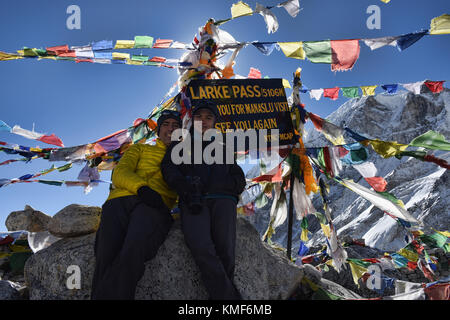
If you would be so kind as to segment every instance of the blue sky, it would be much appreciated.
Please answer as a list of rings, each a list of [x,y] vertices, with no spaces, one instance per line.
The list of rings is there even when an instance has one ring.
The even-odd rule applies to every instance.
[[[115,131],[131,126],[135,118],[146,117],[178,78],[175,69],[124,65],[109,65],[55,61],[28,60],[0,62],[0,119],[12,126],[16,124],[31,131],[34,123],[35,131],[59,136],[67,147],[92,142]],[[0,6],[0,51],[13,52],[25,46],[41,48],[59,45],[86,45],[93,41],[131,39],[136,35],[144,35],[190,43],[199,28],[211,17],[217,20],[229,18],[232,1],[154,1],[132,0],[116,2],[99,0],[77,1],[24,0],[20,1],[1,1]],[[303,41],[371,38],[400,35],[429,28],[431,19],[449,12],[448,0],[420,1],[392,0],[388,5],[378,0],[300,0],[302,10],[294,19],[282,8],[273,8],[272,12],[277,16],[280,27],[276,33],[268,35],[262,16],[258,15],[239,18],[220,26],[240,41]],[[296,67],[302,67],[302,82],[309,88],[321,88],[415,82],[426,79],[435,80],[448,80],[449,73],[448,53],[450,49],[449,35],[425,37],[403,52],[389,46],[372,51],[361,42],[360,57],[351,71],[333,73],[328,65],[287,58],[281,51],[275,51],[269,56],[265,56],[252,46],[243,49],[236,60],[235,73],[246,76],[251,66],[260,70],[264,76],[291,79]],[[102,184],[85,196],[81,187],[49,186],[37,183],[10,185],[0,189],[0,230],[7,230],[3,222],[11,211],[22,210],[26,204],[52,216],[67,205],[74,203],[101,206],[108,196],[108,185]],[[0,167],[0,178],[14,178],[49,168],[52,163],[39,159],[28,163],[18,162]],[[342,97],[334,101],[324,98],[318,101],[311,100],[308,94],[301,94],[302,101],[308,110],[325,117],[348,99]],[[70,30],[66,28],[67,6],[77,4],[81,10],[81,30]],[[0,132],[0,141],[34,147],[50,147],[45,144],[5,132]],[[367,7],[374,4],[381,8],[381,29],[367,29],[366,21],[370,15],[366,13]],[[59,180],[75,180],[83,166],[75,166],[65,173],[51,172],[44,179]],[[158,49],[142,49],[138,54],[176,58],[182,55],[182,50]],[[277,0],[258,0],[263,6],[277,5]],[[0,162],[18,157],[0,152]],[[110,171],[101,173],[101,178],[109,181]],[[246,1],[254,9],[257,1]]]

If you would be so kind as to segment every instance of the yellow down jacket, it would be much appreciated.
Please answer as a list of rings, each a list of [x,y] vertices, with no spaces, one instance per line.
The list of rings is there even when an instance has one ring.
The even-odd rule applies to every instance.
[[[125,196],[137,195],[137,190],[143,186],[148,186],[160,194],[165,204],[171,209],[175,206],[177,194],[169,188],[163,178],[160,167],[161,162],[166,152],[166,145],[158,138],[155,145],[139,144],[134,144],[126,151],[113,171],[112,178],[113,187],[109,195],[107,200]]]

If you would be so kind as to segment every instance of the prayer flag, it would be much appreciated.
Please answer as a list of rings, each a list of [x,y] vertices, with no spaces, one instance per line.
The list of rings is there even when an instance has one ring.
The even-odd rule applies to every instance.
[[[363,93],[363,96],[370,96],[368,95],[372,96],[375,95],[375,90],[377,86],[378,85],[375,85],[371,86],[362,86],[360,87]]]
[[[278,42],[278,44],[281,49],[286,56],[292,58],[304,60],[305,58],[305,53],[303,49],[303,42]]]
[[[374,140],[370,140],[370,144],[374,150],[376,152],[384,158],[388,158],[396,155],[404,151],[408,146],[409,145],[400,144],[396,142],[390,141],[384,141],[376,139]]]
[[[359,97],[359,88],[357,87],[344,87],[342,88],[341,88],[343,95],[344,96],[350,98],[355,98]]]
[[[269,34],[271,33],[275,33],[278,29],[279,25],[276,16],[267,8],[263,6],[258,3],[256,3],[256,5],[255,12],[260,14],[264,19]]]
[[[314,63],[323,63],[332,64],[332,53],[330,40],[326,40],[324,41],[307,41],[303,42],[303,48],[305,52],[307,59]]]
[[[274,42],[253,42],[252,44],[261,52],[266,55],[270,55],[277,44]]]
[[[134,48],[135,44],[135,41],[133,40],[117,40],[115,45],[114,49],[130,49]]]
[[[399,51],[403,51],[404,50],[419,40],[426,34],[428,33],[428,30],[423,30],[423,31],[406,34],[399,37],[396,42],[396,45]]]
[[[92,50],[95,51],[104,50],[108,50],[113,49],[113,42],[110,40],[101,40],[103,41],[93,42],[92,45]]]
[[[359,40],[355,39],[356,40],[332,40],[330,41],[332,53],[332,63],[331,67],[332,71],[340,71],[352,69],[352,68],[359,56],[360,51]]]
[[[423,85],[425,81],[424,79],[423,81],[419,81],[414,83],[402,84],[403,87],[409,91],[410,91],[416,94],[420,94],[422,84]]]
[[[299,0],[287,0],[289,1],[285,1],[277,5],[277,7],[283,7],[291,17],[295,18],[298,14],[300,10]]]
[[[153,42],[153,37],[149,36],[135,36],[134,44],[134,48],[152,48]]]
[[[380,87],[388,93],[391,94],[397,93],[396,92],[398,88],[398,84],[385,84],[387,85],[383,85]]]
[[[433,93],[438,93],[442,91],[443,89],[443,83],[446,81],[425,81],[424,85],[425,84]]]
[[[251,15],[253,14],[253,10],[251,9],[249,5],[241,1],[238,2],[232,5],[231,10],[232,19],[243,16]]]
[[[261,79],[261,74],[260,70],[256,69],[252,67],[251,67],[248,76],[247,74],[247,78],[254,79]]]
[[[430,130],[420,136],[417,137],[411,141],[409,145],[411,146],[420,147],[424,147],[428,149],[434,149],[441,150],[450,151],[450,142],[446,141],[444,136],[441,134],[435,131]]]
[[[4,121],[0,120],[0,131],[7,131],[11,132],[12,128],[11,130],[11,127],[7,125]]]
[[[334,88],[329,88],[323,89],[323,96],[326,97],[331,98],[329,99],[336,100],[338,98],[339,92],[340,87],[336,87]]]
[[[431,20],[430,27],[430,31],[429,33],[433,35],[446,34],[450,34],[450,15],[448,14],[443,14],[442,16],[436,17]]]
[[[382,47],[387,45],[396,46],[397,46],[397,39],[401,38],[399,36],[390,36],[386,37],[368,39],[362,39],[367,46],[372,50],[374,50]]]
[[[165,39],[157,39],[155,43],[153,44],[153,48],[157,48],[164,49],[169,48],[173,40]]]
[[[310,92],[310,96],[311,100],[313,98],[317,100],[319,100],[321,97],[324,91],[324,89],[320,88],[322,89],[311,89]]]

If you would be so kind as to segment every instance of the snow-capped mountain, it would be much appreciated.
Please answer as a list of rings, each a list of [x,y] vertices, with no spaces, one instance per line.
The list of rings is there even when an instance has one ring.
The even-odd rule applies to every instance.
[[[450,90],[446,89],[439,93],[432,93],[423,85],[421,94],[417,95],[403,90],[396,94],[381,94],[351,99],[325,119],[341,127],[346,126],[364,137],[407,144],[416,137],[430,130],[442,133],[448,142],[450,135]],[[377,176],[384,177],[387,182],[387,191],[402,200],[408,212],[415,218],[422,222],[429,233],[433,228],[437,230],[450,230],[450,172],[436,164],[409,157],[383,159],[369,147],[369,161],[373,162],[378,171]],[[407,242],[405,229],[395,220],[369,202],[343,186],[332,181],[328,181],[330,188],[329,196],[334,226],[337,230],[339,238],[347,236],[357,239],[364,239],[367,246],[386,251],[396,251],[405,246]],[[324,245],[326,239],[315,216],[308,215],[309,237],[308,246]],[[263,235],[268,225],[271,201],[262,208],[256,210],[255,214],[248,218]],[[306,147],[332,146],[318,130],[310,129],[304,141]],[[371,188],[354,167],[345,165],[339,175],[343,178],[350,179],[366,187]],[[278,228],[271,239],[286,247],[287,221]],[[300,221],[294,220],[293,249],[298,248],[300,236]],[[440,151],[429,151],[432,155],[450,162],[450,152]],[[260,191],[259,185],[243,195],[243,200],[255,197]],[[323,211],[320,196],[314,195],[313,204],[318,211]],[[254,168],[247,173],[247,178],[259,175],[258,168]],[[355,141],[349,138],[346,143]]]

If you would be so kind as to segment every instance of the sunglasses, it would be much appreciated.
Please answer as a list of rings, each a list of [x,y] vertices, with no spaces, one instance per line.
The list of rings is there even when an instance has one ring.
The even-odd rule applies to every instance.
[[[160,115],[161,116],[165,116],[172,115],[170,116],[180,117],[181,115],[181,113],[175,110],[163,110]]]

